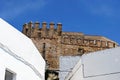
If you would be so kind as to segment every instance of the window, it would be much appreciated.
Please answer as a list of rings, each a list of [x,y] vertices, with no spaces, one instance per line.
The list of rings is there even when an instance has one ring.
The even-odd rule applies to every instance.
[[[82,56],[84,53],[84,48],[78,48],[78,55]]]
[[[16,74],[13,72],[9,70],[6,70],[5,73],[5,80],[16,80],[15,77],[16,79]]]

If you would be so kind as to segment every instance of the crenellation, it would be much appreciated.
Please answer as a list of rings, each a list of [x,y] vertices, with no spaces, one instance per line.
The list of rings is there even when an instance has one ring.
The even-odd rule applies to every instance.
[[[100,47],[101,47],[101,40],[97,40],[97,46]]]
[[[32,32],[31,37],[34,38],[38,38],[40,35],[39,29],[40,23],[38,22],[36,22],[32,25],[35,25],[31,28],[33,29]]]
[[[55,26],[54,22],[50,22],[49,26],[50,24],[50,30],[54,30],[55,29],[54,26]]]
[[[107,38],[102,36],[86,35],[80,32],[63,32],[62,29],[62,24],[60,23],[56,23],[58,24],[52,23],[54,22],[49,23],[49,25],[45,22],[40,23],[38,22],[34,22],[36,23],[29,22],[31,23],[25,24],[24,23],[23,28],[22,32],[31,39],[47,62],[48,62],[50,71],[51,70],[59,70],[59,57],[62,56],[68,56],[68,55],[72,56],[76,56],[76,55],[80,56],[87,53],[97,51],[111,48],[119,46],[118,45],[118,44],[111,40]],[[41,23],[41,27],[40,25]]]
[[[62,35],[62,24],[61,23],[57,23],[57,35],[60,36]]]
[[[89,40],[88,39],[84,39],[83,42],[84,47],[85,46],[89,46]]]
[[[101,47],[104,47],[102,48],[106,47],[106,42],[105,41],[101,41]]]
[[[41,34],[41,38],[42,36],[43,38],[47,36],[47,31],[48,33],[47,28],[47,24],[48,23],[44,22],[42,24]]]
[[[23,27],[22,33],[26,35],[27,35],[28,29],[28,24],[24,24]]]
[[[105,48],[111,47],[115,47],[114,43],[112,42],[99,40],[95,40],[83,39],[73,38],[66,36],[64,36],[62,40],[62,44],[73,45],[79,45],[83,46],[81,45],[85,46],[96,47],[104,47],[102,48],[106,47]]]
[[[31,20],[28,24],[29,27],[27,27],[31,29],[33,26],[33,22]]]
[[[28,25],[27,36],[30,37],[31,37],[32,29],[32,24],[33,26],[32,22],[29,22]]]
[[[109,43],[108,41],[109,48],[116,47],[113,45],[115,44],[109,41]]]
[[[89,40],[89,46],[93,47],[96,46],[95,42],[94,41],[96,40]]]
[[[55,30],[54,25],[56,25],[52,22],[48,25],[50,25],[49,32],[49,34],[48,34],[50,38],[53,38],[55,34]]]
[[[34,28],[38,30],[40,29],[39,26],[40,28],[40,23],[36,21],[34,24]]]

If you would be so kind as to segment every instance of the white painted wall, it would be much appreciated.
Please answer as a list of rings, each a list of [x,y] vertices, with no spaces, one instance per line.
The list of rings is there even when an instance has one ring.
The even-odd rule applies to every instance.
[[[70,80],[68,79],[73,80],[82,80],[83,79],[82,68],[80,61],[81,63],[81,58],[78,63],[77,61],[77,63],[71,71],[72,72],[69,72],[67,76],[66,76],[64,80]]]
[[[120,47],[116,47],[118,48],[114,48],[105,50],[92,53],[85,55],[83,55],[78,63],[74,68],[69,74],[66,78],[65,80],[120,80]]]
[[[65,79],[65,75],[66,77],[67,75],[73,68],[79,60],[80,58],[80,56],[60,56],[60,61],[59,59],[60,63],[60,67],[59,76],[60,80],[64,80]]]
[[[8,69],[16,73],[16,80],[39,80],[43,80],[41,76],[41,79],[40,78],[40,77],[36,75],[34,71],[27,65],[26,65],[20,61],[14,58],[13,56],[9,55],[9,53],[8,53],[2,49],[0,49],[0,80],[6,80],[4,79],[5,77],[5,70]]]
[[[45,62],[44,60],[37,49],[29,38],[28,38],[23,34],[17,30],[9,24],[0,18],[0,80],[4,80],[4,75],[6,67],[7,68],[11,70],[17,74],[16,76],[16,80],[44,80],[45,66]]]

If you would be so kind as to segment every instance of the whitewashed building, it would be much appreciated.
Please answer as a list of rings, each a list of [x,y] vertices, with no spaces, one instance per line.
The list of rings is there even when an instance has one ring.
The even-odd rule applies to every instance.
[[[28,38],[23,34],[14,28],[9,24],[0,18],[0,80],[44,80],[45,66],[45,62],[44,60],[37,49],[29,38]]]
[[[60,63],[60,67],[59,76],[60,80],[64,80],[65,79],[65,75],[66,77],[68,73],[71,72],[71,71],[78,61],[79,61],[80,57],[81,56],[60,56],[60,61],[59,59]]]
[[[65,80],[120,80],[120,47],[116,47],[118,48],[114,48],[101,51],[90,53],[82,56],[79,61],[75,66],[71,72],[66,76]]]

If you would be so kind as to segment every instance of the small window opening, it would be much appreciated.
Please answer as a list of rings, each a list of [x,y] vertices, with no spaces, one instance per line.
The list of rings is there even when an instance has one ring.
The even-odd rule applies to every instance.
[[[26,34],[28,31],[28,29],[26,29]]]
[[[46,49],[46,45],[47,44],[43,43],[43,58],[46,59],[46,55],[45,57],[46,53],[45,55],[46,52],[45,47]]]
[[[78,53],[81,57],[84,53],[84,49],[82,48],[78,48]]]
[[[13,72],[9,70],[6,70],[5,73],[5,80],[16,80],[16,74]]]

